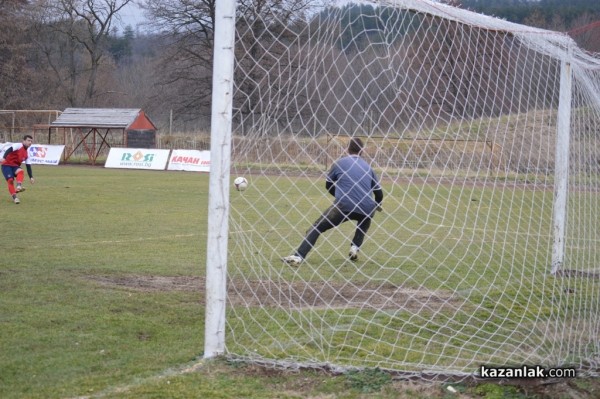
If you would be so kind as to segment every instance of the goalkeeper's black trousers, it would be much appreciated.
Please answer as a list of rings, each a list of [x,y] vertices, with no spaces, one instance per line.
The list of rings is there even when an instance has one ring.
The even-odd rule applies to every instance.
[[[320,218],[315,222],[307,232],[303,241],[297,250],[296,254],[304,259],[313,247],[322,233],[347,221],[352,220],[357,222],[356,230],[351,244],[360,247],[362,244],[371,224],[372,216],[356,212],[346,213],[342,211],[334,204],[324,211]]]

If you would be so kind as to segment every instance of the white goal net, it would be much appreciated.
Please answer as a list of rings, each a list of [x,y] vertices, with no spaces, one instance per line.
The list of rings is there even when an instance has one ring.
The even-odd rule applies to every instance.
[[[235,26],[235,60],[232,101],[231,180],[242,175],[250,182],[247,190],[238,192],[231,185],[227,263],[226,353],[237,358],[276,364],[324,366],[343,369],[376,367],[408,373],[466,375],[476,373],[481,365],[572,366],[587,374],[600,364],[600,58],[582,52],[567,35],[514,24],[434,2],[404,0],[322,6],[308,0],[238,2]],[[280,258],[294,254],[308,229],[334,200],[325,187],[326,174],[334,161],[344,155],[353,136],[365,142],[363,157],[379,176],[384,193],[383,212],[376,212],[356,262],[348,258],[356,222],[350,221],[322,234],[300,267],[289,267]]]

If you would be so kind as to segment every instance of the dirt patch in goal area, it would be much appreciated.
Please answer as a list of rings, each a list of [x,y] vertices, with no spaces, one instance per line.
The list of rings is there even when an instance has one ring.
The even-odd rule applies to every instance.
[[[375,309],[436,310],[448,306],[454,308],[464,306],[464,300],[449,291],[432,291],[424,289],[413,289],[386,283],[379,284],[365,283],[302,282],[249,281],[233,280],[228,283],[228,297],[231,304],[235,306],[258,307],[313,308],[323,309],[340,308],[362,308]],[[178,276],[112,275],[99,276],[95,275],[85,277],[99,285],[145,292],[186,291],[205,292],[205,279],[200,277]]]

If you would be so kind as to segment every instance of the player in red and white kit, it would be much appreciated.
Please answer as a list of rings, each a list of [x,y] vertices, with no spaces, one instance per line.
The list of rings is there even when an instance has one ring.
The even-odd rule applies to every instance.
[[[4,154],[0,155],[0,161],[2,173],[8,184],[8,189],[15,204],[21,203],[16,194],[25,190],[22,184],[24,177],[24,173],[20,166],[24,162],[25,162],[28,175],[32,184],[34,183],[30,161],[28,157],[28,148],[31,146],[33,139],[31,135],[24,135],[22,143],[17,143],[10,146],[5,150]],[[15,178],[17,183],[16,188],[14,186],[14,182]]]

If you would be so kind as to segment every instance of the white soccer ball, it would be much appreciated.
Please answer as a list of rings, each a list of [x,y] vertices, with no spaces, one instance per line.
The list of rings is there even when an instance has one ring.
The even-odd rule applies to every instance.
[[[234,185],[237,191],[245,191],[248,186],[248,182],[246,178],[244,177],[237,177],[234,181]]]

